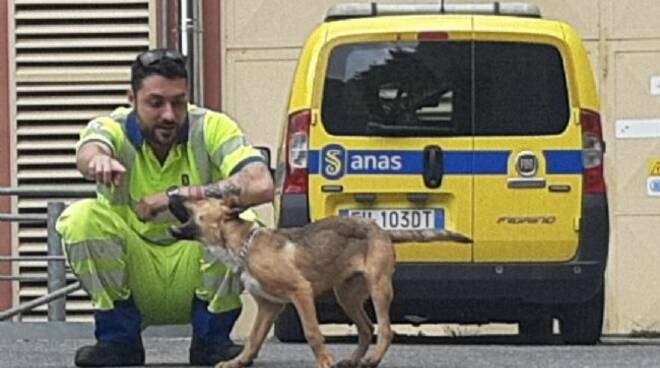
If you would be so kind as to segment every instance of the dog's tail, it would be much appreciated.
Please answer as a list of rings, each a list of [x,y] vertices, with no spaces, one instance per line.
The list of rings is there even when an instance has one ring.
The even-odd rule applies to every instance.
[[[393,243],[414,242],[448,241],[462,243],[470,243],[473,241],[468,237],[459,233],[446,230],[434,229],[425,229],[423,230],[388,230],[386,231]]]

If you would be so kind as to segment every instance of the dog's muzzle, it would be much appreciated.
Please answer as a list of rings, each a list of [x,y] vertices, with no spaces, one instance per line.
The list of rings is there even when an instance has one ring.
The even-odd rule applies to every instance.
[[[171,227],[169,231],[173,237],[179,240],[194,240],[197,234],[197,227],[191,215],[185,205],[183,196],[176,194],[169,196],[169,210],[181,223],[181,225]]]
[[[182,223],[186,223],[190,218],[190,214],[185,206],[184,201],[185,201],[184,197],[179,194],[175,194],[171,195],[168,195],[169,202],[168,203],[169,211]]]
[[[198,232],[197,226],[191,216],[186,222],[179,225],[171,226],[169,230],[170,234],[176,239],[181,240],[195,240],[197,236]]]

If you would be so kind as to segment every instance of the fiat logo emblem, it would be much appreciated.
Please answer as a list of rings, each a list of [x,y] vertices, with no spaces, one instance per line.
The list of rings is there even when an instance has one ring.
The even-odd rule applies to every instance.
[[[516,169],[519,175],[525,177],[530,177],[535,175],[538,169],[538,159],[532,152],[526,151],[517,155],[516,162]]]

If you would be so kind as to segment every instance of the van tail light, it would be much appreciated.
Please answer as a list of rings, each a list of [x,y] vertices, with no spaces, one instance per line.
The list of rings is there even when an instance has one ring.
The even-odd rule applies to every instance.
[[[581,110],[580,115],[582,130],[583,149],[582,151],[584,192],[592,194],[601,194],[606,192],[605,182],[603,172],[603,157],[605,150],[605,143],[602,137],[602,130],[600,116],[598,113],[587,110]]]
[[[449,34],[446,32],[419,32],[417,35],[417,39],[420,41],[445,41],[449,39]]]
[[[308,147],[309,141],[309,133],[311,121],[311,110],[302,110],[289,115],[286,140],[286,172],[283,185],[283,193],[296,194],[307,193],[308,189],[308,157],[309,151]]]

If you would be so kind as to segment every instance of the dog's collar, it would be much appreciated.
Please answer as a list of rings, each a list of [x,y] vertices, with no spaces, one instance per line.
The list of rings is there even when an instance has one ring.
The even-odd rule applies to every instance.
[[[257,234],[261,229],[261,227],[256,225],[249,230],[249,231],[246,238],[245,239],[242,243],[241,245],[241,249],[239,251],[239,257],[244,264],[246,259],[249,249],[254,239]]]

